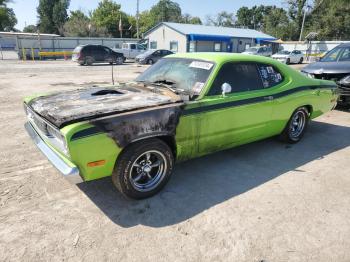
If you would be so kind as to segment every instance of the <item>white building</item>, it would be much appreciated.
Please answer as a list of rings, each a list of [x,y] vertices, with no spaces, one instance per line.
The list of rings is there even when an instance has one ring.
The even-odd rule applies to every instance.
[[[232,52],[236,53],[243,52],[247,47],[265,43],[265,42],[276,40],[274,37],[252,29],[233,28],[210,26],[186,24],[162,22],[144,34],[144,38],[148,41],[149,49],[168,49],[175,52]]]

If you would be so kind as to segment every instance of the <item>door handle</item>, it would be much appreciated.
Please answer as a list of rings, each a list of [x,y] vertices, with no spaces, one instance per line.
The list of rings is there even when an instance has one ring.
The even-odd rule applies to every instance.
[[[270,101],[274,99],[274,97],[272,96],[268,96],[264,97],[264,100],[266,100]]]

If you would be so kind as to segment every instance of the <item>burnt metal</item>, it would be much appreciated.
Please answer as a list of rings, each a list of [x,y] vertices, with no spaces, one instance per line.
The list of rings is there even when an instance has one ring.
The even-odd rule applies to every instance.
[[[86,120],[90,120],[95,118],[122,113],[135,110],[176,103],[181,101],[181,97],[166,95],[161,92],[156,93],[146,89],[139,88],[136,84],[118,88],[109,88],[95,87],[64,92],[39,97],[32,100],[29,105],[36,113],[59,128],[61,128],[69,124]]]
[[[174,137],[176,133],[176,128],[178,124],[182,110],[182,104],[174,105],[158,108],[154,108],[128,114],[119,115],[106,117],[94,120],[90,122],[94,127],[94,131],[99,131],[104,132],[116,142],[119,147],[124,147],[130,143],[139,140],[143,138],[159,136],[170,136]],[[79,134],[75,135],[75,139],[79,138]]]

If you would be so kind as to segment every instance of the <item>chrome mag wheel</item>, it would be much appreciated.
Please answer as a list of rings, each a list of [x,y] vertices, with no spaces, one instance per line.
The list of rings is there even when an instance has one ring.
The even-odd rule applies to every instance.
[[[306,122],[307,118],[305,112],[300,110],[301,111],[297,111],[294,115],[291,122],[290,123],[290,136],[293,138],[298,138],[302,133],[305,127]]]
[[[166,157],[159,151],[155,150],[151,150],[143,153],[134,161],[130,170],[129,175],[129,179],[131,184],[135,190],[142,192],[147,192],[152,190],[156,188],[162,181],[166,174],[168,170]]]

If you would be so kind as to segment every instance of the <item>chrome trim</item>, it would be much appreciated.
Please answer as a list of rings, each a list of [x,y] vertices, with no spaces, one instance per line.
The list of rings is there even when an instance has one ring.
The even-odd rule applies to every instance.
[[[36,145],[47,158],[48,158],[55,168],[59,170],[68,181],[74,184],[76,184],[84,182],[81,176],[80,175],[78,167],[72,164],[74,166],[72,167],[65,163],[65,161],[55,152],[47,145],[34,128],[30,122],[25,123],[25,128],[27,132]]]

